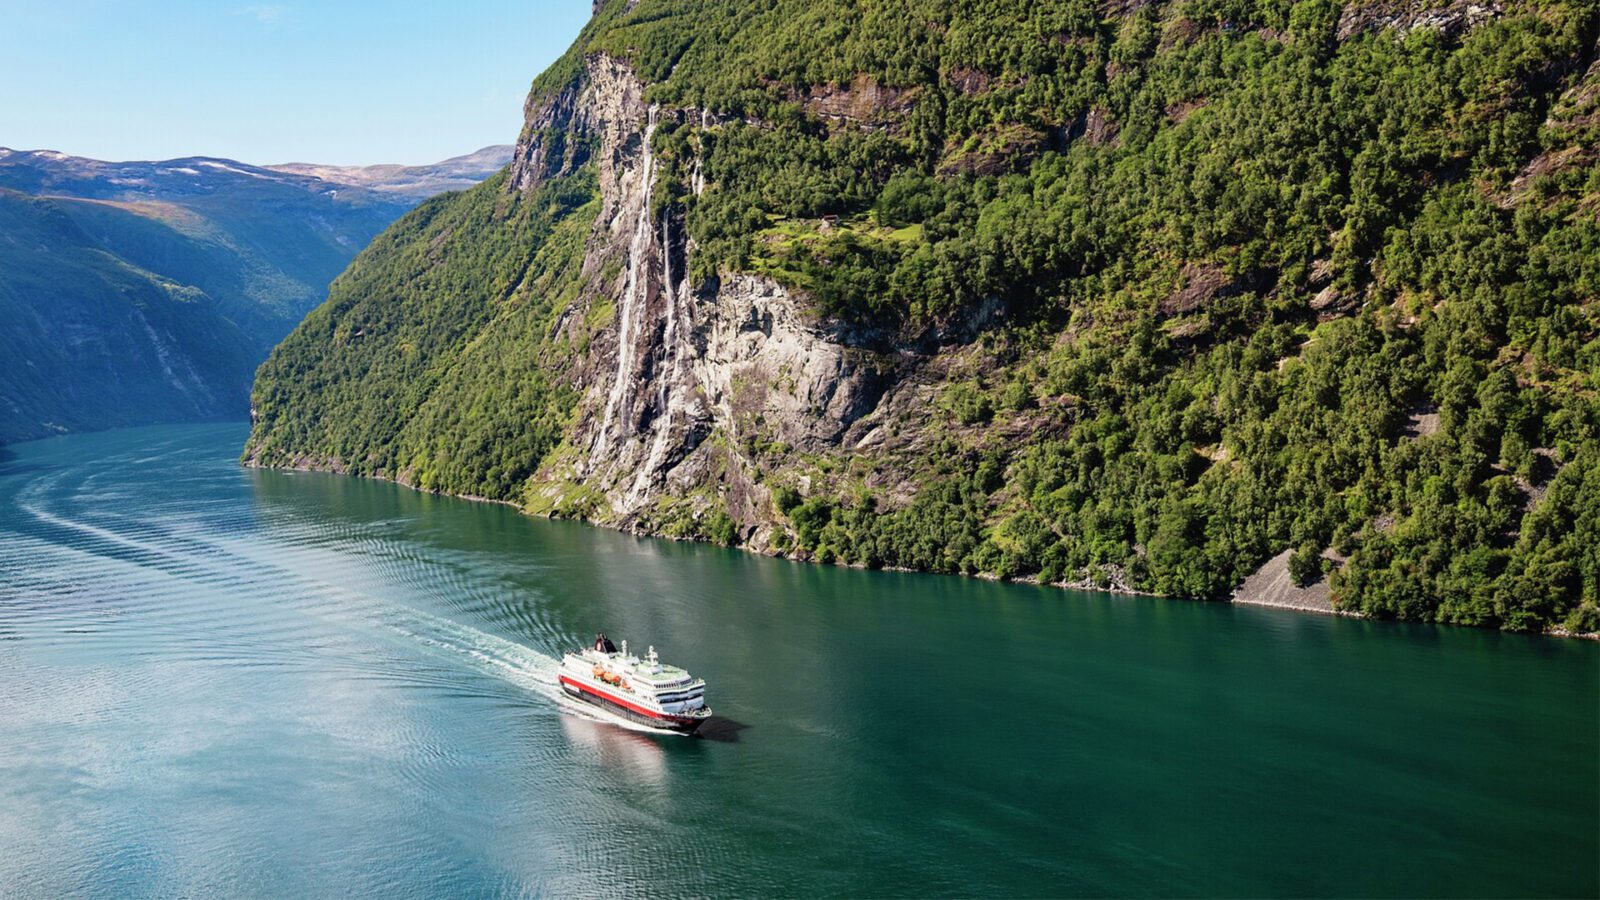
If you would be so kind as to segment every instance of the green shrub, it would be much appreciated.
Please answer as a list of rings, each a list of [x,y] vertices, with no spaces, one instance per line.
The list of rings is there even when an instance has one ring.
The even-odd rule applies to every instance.
[[[1012,411],[1020,411],[1031,407],[1034,403],[1034,396],[1030,385],[1025,380],[1017,379],[1008,383],[1002,394],[1001,401],[1003,407]]]
[[[1321,549],[1313,543],[1307,542],[1299,546],[1289,557],[1288,568],[1291,580],[1297,587],[1307,587],[1319,581],[1323,575]]]
[[[994,410],[989,397],[974,385],[963,382],[952,385],[946,389],[944,399],[947,407],[958,422],[965,425],[981,424],[987,422],[992,418]]]
[[[718,509],[705,516],[702,525],[702,533],[707,541],[724,546],[731,546],[735,544],[738,538],[738,531],[737,524],[726,511]]]
[[[781,484],[773,487],[772,494],[773,502],[780,513],[787,515],[801,502],[801,496],[796,489],[788,485]]]

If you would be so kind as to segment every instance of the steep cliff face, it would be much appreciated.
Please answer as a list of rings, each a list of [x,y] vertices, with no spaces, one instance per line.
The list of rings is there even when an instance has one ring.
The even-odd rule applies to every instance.
[[[900,0],[869,16],[848,2],[604,2],[572,51],[534,84],[510,167],[487,185],[417,210],[367,250],[262,370],[253,396],[259,417],[245,456],[256,464],[328,467],[646,532],[706,539],[807,558],[1219,598],[1290,548],[1297,579],[1322,579],[1340,610],[1412,618],[1591,631],[1600,621],[1600,485],[1595,195],[1589,89],[1600,13],[1569,3],[1132,3],[1085,17],[1078,5]]]
[[[871,413],[890,381],[881,355],[846,344],[850,329],[821,327],[803,299],[766,277],[731,272],[695,285],[688,269],[696,244],[687,235],[681,211],[655,203],[660,175],[652,141],[663,120],[709,127],[713,115],[695,108],[664,109],[644,102],[645,87],[628,65],[602,53],[586,58],[582,78],[532,109],[508,178],[508,190],[527,192],[554,178],[567,177],[592,159],[598,175],[599,209],[585,247],[583,300],[563,317],[573,339],[599,308],[613,319],[593,340],[571,374],[582,395],[565,446],[529,483],[527,503],[556,512],[579,512],[601,522],[649,530],[661,527],[664,508],[688,504],[673,514],[696,518],[728,510],[745,538],[762,547],[772,513],[759,463],[740,449],[754,440],[812,454],[838,449],[852,423]],[[568,497],[584,498],[581,511],[562,506]],[[704,190],[704,178],[690,177],[690,191]]]

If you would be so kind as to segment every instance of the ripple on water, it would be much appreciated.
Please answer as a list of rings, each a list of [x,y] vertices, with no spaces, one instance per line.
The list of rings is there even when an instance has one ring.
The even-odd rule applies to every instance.
[[[1411,643],[1386,626],[1215,613],[1204,605],[1094,598],[974,582],[804,567],[548,523],[352,479],[242,471],[233,463],[243,429],[204,427],[71,437],[0,460],[0,876],[6,895],[738,895],[1056,893],[1581,893],[1594,885],[1595,788],[1594,648],[1488,641],[1438,629]],[[652,641],[710,680],[732,739],[723,742],[639,733],[564,699],[553,683],[560,651],[599,626]],[[992,691],[993,648],[1005,653],[1007,690]],[[1305,850],[1364,861],[1361,867],[1323,867]],[[1421,700],[1476,697],[1469,715]],[[1404,800],[1408,821],[1386,826],[1385,811]]]

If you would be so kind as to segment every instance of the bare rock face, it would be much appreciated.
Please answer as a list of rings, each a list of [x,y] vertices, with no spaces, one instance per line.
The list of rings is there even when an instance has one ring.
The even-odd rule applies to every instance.
[[[529,190],[545,179],[576,168],[583,161],[576,158],[575,148],[570,151],[565,142],[576,101],[576,85],[570,85],[558,94],[526,109],[525,125],[513,152],[508,184],[514,190]]]
[[[588,58],[581,76],[552,94],[531,95],[525,109],[525,124],[513,153],[508,190],[529,191],[548,179],[570,174],[585,164],[597,143],[611,155],[599,161],[602,177],[621,169],[622,157],[639,151],[624,139],[629,135],[640,135],[637,123],[644,115],[643,85],[626,65],[604,56]],[[603,193],[608,199],[617,195],[615,190]]]
[[[1069,127],[1073,137],[1079,136],[1094,146],[1106,146],[1114,143],[1120,131],[1120,125],[1111,116],[1110,112],[1101,106],[1094,106]]]
[[[993,76],[986,72],[969,67],[959,66],[950,70],[947,74],[947,78],[950,84],[962,93],[968,96],[976,96],[987,92],[994,80]]]
[[[750,275],[734,275],[723,280],[706,305],[705,351],[692,364],[697,383],[717,416],[718,425],[735,437],[758,437],[807,452],[817,452],[838,446],[849,426],[875,408],[883,393],[884,381],[874,355],[845,346],[834,334],[808,324],[801,308],[785,289],[767,279]]]
[[[1342,10],[1337,29],[1338,40],[1346,40],[1358,34],[1392,28],[1404,33],[1419,29],[1434,29],[1450,36],[1458,36],[1500,15],[1502,10],[1499,4],[1488,0],[1450,0],[1446,2],[1419,2],[1415,0],[1373,0],[1347,4]]]
[[[1537,197],[1536,185],[1544,177],[1586,164],[1600,155],[1600,57],[1592,61],[1587,70],[1552,106],[1542,129],[1548,141],[1556,147],[1536,156],[1524,166],[1503,196],[1496,198],[1504,208],[1512,208]],[[1591,213],[1600,208],[1600,198],[1591,192],[1580,201],[1580,206]],[[1600,45],[1594,51],[1600,56]]]
[[[1163,315],[1175,315],[1190,312],[1203,307],[1213,299],[1224,294],[1232,285],[1232,280],[1220,266],[1190,263],[1182,269],[1182,285],[1169,296],[1160,302],[1158,309]]]
[[[919,90],[881,86],[868,75],[857,75],[848,86],[830,85],[816,86],[799,99],[807,109],[827,121],[868,128],[888,127],[912,109]]]
[[[1231,598],[1234,603],[1292,609],[1311,612],[1332,613],[1336,611],[1326,576],[1305,588],[1295,585],[1290,575],[1288,563],[1293,551],[1284,550],[1247,578]]]
[[[666,110],[643,103],[643,85],[623,62],[595,55],[577,83],[533,109],[515,156],[511,189],[528,190],[593,158],[597,168],[602,205],[586,244],[583,295],[561,324],[576,345],[597,315],[610,321],[591,341],[571,379],[584,395],[564,446],[535,477],[532,499],[579,495],[599,504],[583,509],[591,519],[627,527],[645,525],[656,506],[695,497],[728,509],[747,531],[760,526],[768,503],[744,447],[777,445],[814,452],[836,446],[851,424],[874,410],[888,382],[874,354],[851,346],[848,336],[811,323],[805,304],[778,284],[755,275],[733,274],[696,286],[687,275],[695,248],[673,209],[658,210],[653,202],[658,165],[651,143],[657,126],[669,118],[709,127],[717,118],[701,110]]]

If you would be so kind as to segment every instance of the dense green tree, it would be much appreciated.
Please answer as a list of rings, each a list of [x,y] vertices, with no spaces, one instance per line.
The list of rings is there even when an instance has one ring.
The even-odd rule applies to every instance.
[[[774,488],[775,547],[819,560],[1064,581],[1121,579],[1139,588],[1189,596],[1221,597],[1264,561],[1291,547],[1298,581],[1320,576],[1323,547],[1349,557],[1330,577],[1340,607],[1371,615],[1531,629],[1594,629],[1600,605],[1600,401],[1600,144],[1593,58],[1600,13],[1592,3],[1527,0],[1440,27],[1385,27],[1386,8],[1327,0],[1181,0],[1116,10],[1090,2],[611,0],[564,59],[534,84],[534,105],[574,84],[586,54],[605,52],[633,66],[657,104],[714,110],[718,125],[691,116],[658,129],[658,213],[680,217],[693,240],[692,273],[703,290],[728,271],[763,273],[810,299],[817,317],[869,326],[885,346],[953,356],[923,438],[915,456],[839,451],[823,460],[776,450],[747,460]],[[558,444],[574,401],[558,364],[576,349],[547,338],[546,322],[572,301],[595,188],[587,172],[517,198],[497,184],[422,207],[367,251],[261,373],[254,452],[270,463],[310,457],[443,490],[512,499]],[[713,514],[682,533],[726,541],[744,532]],[[914,490],[882,491],[862,470],[891,471]],[[708,189],[684,190],[698,166]]]

